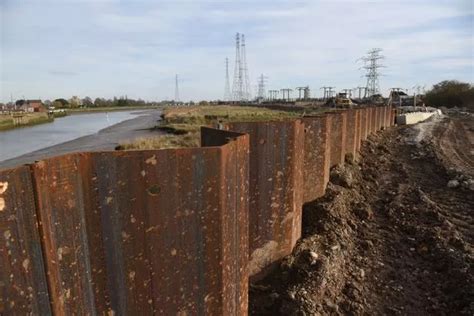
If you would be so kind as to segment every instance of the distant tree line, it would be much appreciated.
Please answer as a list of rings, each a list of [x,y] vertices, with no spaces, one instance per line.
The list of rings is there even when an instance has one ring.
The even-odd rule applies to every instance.
[[[474,84],[466,83],[454,80],[446,80],[434,85],[432,89],[426,93],[425,100],[425,104],[436,107],[445,107],[450,108],[455,107],[462,108],[466,108],[471,111],[474,111]]]
[[[115,107],[134,106],[141,107],[159,105],[159,102],[149,102],[139,99],[138,100],[121,97],[121,98],[114,97],[113,99],[99,98],[91,99],[93,98],[87,97],[81,99],[77,97],[73,97],[68,100],[61,98],[56,99],[53,101],[47,100],[43,103],[48,106],[52,106],[58,108],[86,108],[109,107]]]

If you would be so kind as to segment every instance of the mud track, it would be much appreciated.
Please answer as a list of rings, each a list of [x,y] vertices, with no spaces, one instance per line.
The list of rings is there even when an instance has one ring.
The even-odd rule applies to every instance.
[[[457,126],[472,126],[472,118],[449,118],[433,123],[422,138],[417,137],[420,128],[401,127],[382,132],[372,137],[364,144],[359,161],[331,171],[331,180],[325,197],[304,206],[304,236],[297,245],[292,255],[284,259],[277,271],[259,283],[250,285],[250,312],[255,315],[381,315],[433,315],[474,314],[474,193],[466,188],[446,188],[451,177],[448,169],[454,164],[470,171],[469,157],[462,156],[462,147],[469,145],[457,133],[466,133]],[[450,152],[459,153],[461,158],[454,157]],[[459,141],[448,145],[450,138]]]
[[[451,117],[447,117],[438,124],[437,125],[433,132],[433,141],[440,156],[445,165],[458,171],[474,177],[474,118],[473,114],[463,113],[465,114],[456,114]]]

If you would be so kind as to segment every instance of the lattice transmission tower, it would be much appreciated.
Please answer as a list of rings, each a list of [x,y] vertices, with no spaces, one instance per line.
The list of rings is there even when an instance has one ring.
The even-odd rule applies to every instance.
[[[242,99],[242,82],[243,84],[242,76],[242,72],[240,56],[240,35],[238,32],[235,39],[236,41],[236,46],[235,63],[233,81],[232,93],[232,97],[234,101],[241,101]]]
[[[269,77],[264,76],[264,74],[261,74],[258,81],[257,99],[264,100],[266,97],[266,92],[265,85],[268,78]]]
[[[379,78],[381,75],[379,71],[380,68],[385,67],[379,62],[386,57],[379,53],[383,50],[379,48],[374,48],[369,51],[366,56],[365,56],[360,59],[364,64],[362,68],[366,70],[365,76],[367,79],[365,97],[369,97],[379,93]]]
[[[230,90],[229,73],[229,62],[227,57],[225,61],[226,71],[225,86],[224,97],[224,101],[231,101],[232,99],[232,95]]]
[[[236,52],[234,72],[233,80],[232,95],[232,99],[235,101],[247,101],[251,99],[250,90],[250,85],[247,65],[246,56],[246,49],[245,38],[244,34],[237,33],[235,38],[236,42]]]
[[[242,83],[243,89],[243,100],[246,101],[250,100],[251,98],[250,82],[249,77],[247,62],[246,55],[246,49],[245,36],[243,33],[241,36],[241,63],[242,69],[243,75],[242,73],[243,85]]]
[[[176,102],[180,102],[179,93],[178,76],[178,74],[176,74],[175,79],[175,97],[174,101]]]

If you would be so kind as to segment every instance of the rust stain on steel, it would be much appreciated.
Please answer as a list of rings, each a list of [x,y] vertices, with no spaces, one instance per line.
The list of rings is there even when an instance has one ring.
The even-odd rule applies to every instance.
[[[77,154],[45,160],[33,166],[44,239],[53,307],[56,314],[69,314],[73,312],[83,314],[246,314],[247,308],[248,276],[246,266],[248,249],[247,222],[248,204],[246,200],[248,184],[248,136],[241,136],[234,140],[236,135],[219,130],[228,144],[219,147]]]
[[[380,128],[378,129],[383,130],[385,126],[385,106],[381,106],[380,109],[380,122],[379,124]]]
[[[0,298],[0,315],[50,315],[51,313],[46,277],[42,254],[40,237],[37,228],[36,210],[30,170],[27,165],[13,169],[0,170]]]
[[[353,109],[352,109],[345,111],[346,115],[346,140],[345,145],[344,156],[348,155],[353,157],[354,158],[356,157],[357,147],[357,111]]]
[[[368,108],[362,108],[360,109],[361,115],[361,140],[366,140],[368,136],[369,132],[369,112]]]
[[[250,175],[249,190],[250,194],[249,219],[249,253],[250,257],[249,270],[251,281],[257,280],[270,271],[278,260],[291,253],[296,241],[301,237],[301,220],[303,192],[304,136],[304,125],[299,120],[270,122],[229,123],[226,127],[230,130],[250,134]]]
[[[347,116],[346,111],[334,111],[326,113],[331,117],[330,142],[330,167],[333,167],[339,164],[343,164],[345,161],[346,135]]]
[[[387,124],[386,122],[387,127],[388,127],[392,126],[391,121],[392,106],[387,106],[387,114],[386,112],[387,120]]]
[[[355,138],[356,145],[355,143],[356,151],[356,156],[358,156],[360,151],[362,138],[362,109],[358,108],[359,109],[355,109],[356,113],[356,140]]]
[[[377,120],[377,130],[381,130],[383,126],[383,107],[379,107],[381,106],[377,107],[377,113],[378,111]]]
[[[312,201],[324,195],[329,178],[330,166],[330,137],[329,133],[330,129],[330,116],[326,115],[318,115],[320,116],[306,117],[302,119],[305,128],[304,163],[304,202]]]
[[[377,106],[375,108],[375,130],[376,132],[379,131],[380,127],[380,108],[381,107]]]
[[[374,107],[369,108],[371,109],[371,134],[374,134],[377,130],[377,109],[378,108]]]
[[[233,132],[201,127],[201,146],[223,146],[222,164],[221,191],[228,194],[221,194],[222,208],[222,246],[222,276],[223,314],[232,315],[247,315],[248,305],[248,271],[249,261],[248,257],[249,249],[249,156],[250,144],[249,135]]]
[[[95,292],[97,285],[93,280],[93,271],[102,267],[91,264],[90,258],[95,259],[101,256],[101,252],[96,244],[92,244],[87,232],[93,228],[88,226],[88,221],[95,223],[98,219],[94,212],[99,213],[93,199],[94,193],[86,183],[90,181],[93,176],[85,171],[89,169],[85,165],[90,162],[89,154],[73,154],[53,158],[36,163],[31,166],[34,177],[34,183],[37,194],[38,215],[41,223],[40,230],[42,237],[53,313],[60,315],[77,313],[82,314],[91,314],[96,312]],[[106,297],[107,293],[98,292],[98,295]]]

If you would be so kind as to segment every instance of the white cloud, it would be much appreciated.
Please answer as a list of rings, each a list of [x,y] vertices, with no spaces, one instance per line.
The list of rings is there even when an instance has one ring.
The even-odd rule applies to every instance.
[[[48,6],[34,0],[20,5],[10,1],[5,12],[2,79],[3,101],[11,91],[33,96],[44,95],[50,97],[76,95],[107,96],[125,94],[157,99],[173,95],[175,73],[179,73],[183,80],[181,92],[183,98],[218,98],[222,96],[224,81],[224,59],[228,56],[233,63],[235,31],[246,33],[248,60],[252,83],[261,72],[269,76],[269,86],[275,88],[308,84],[317,92],[322,85],[328,84],[343,88],[354,87],[364,82],[356,60],[372,47],[384,48],[386,68],[381,83],[382,87],[412,85],[418,80],[422,83],[433,83],[445,74],[472,81],[473,33],[468,31],[469,26],[448,24],[458,16],[472,14],[472,1],[435,2],[431,1],[269,1],[248,1],[142,1],[90,1],[48,1]],[[74,73],[66,81],[61,73]]]

